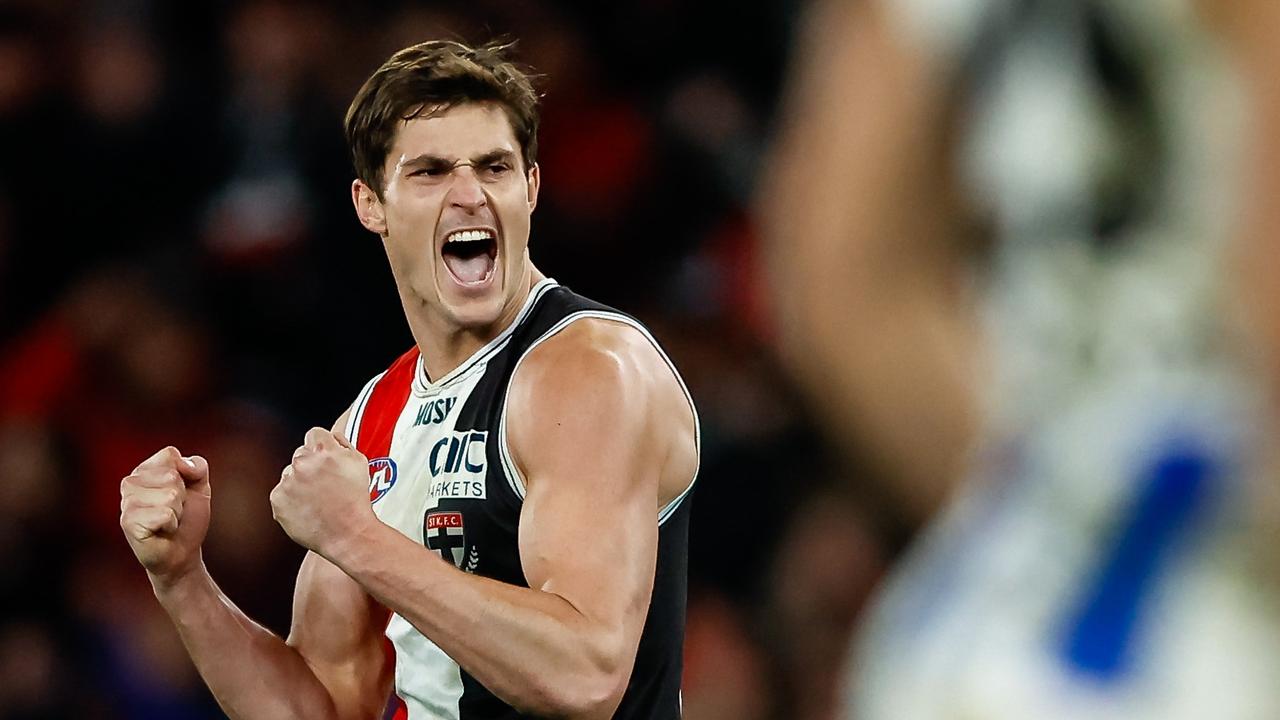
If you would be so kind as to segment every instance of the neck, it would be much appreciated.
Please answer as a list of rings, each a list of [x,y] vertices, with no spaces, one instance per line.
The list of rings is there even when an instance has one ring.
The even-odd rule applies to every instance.
[[[451,323],[438,312],[429,308],[420,300],[416,301],[418,306],[415,312],[406,302],[406,314],[410,329],[421,354],[429,379],[434,382],[447,375],[513,324],[524,305],[533,286],[546,277],[530,264],[530,269],[520,281],[520,290],[503,310],[498,319],[490,325],[475,327],[460,327]]]

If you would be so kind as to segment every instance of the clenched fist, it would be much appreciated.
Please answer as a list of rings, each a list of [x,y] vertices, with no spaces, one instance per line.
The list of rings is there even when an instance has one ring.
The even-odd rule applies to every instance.
[[[210,517],[210,492],[208,463],[198,455],[185,459],[175,447],[165,448],[143,462],[121,481],[121,526],[134,553],[155,583],[171,583],[200,565],[201,559],[200,549],[208,529]]]
[[[335,544],[351,538],[365,522],[376,521],[369,503],[369,474],[367,458],[352,446],[342,435],[317,427],[307,432],[303,445],[295,451],[291,464],[282,471],[280,481],[270,494],[274,518],[295,542],[331,560]]]

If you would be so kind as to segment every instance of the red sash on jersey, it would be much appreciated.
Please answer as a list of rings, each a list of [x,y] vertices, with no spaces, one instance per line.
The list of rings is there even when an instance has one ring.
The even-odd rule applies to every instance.
[[[418,348],[414,347],[399,357],[376,383],[363,408],[356,408],[359,415],[359,424],[356,428],[356,448],[369,459],[388,457],[394,429],[410,393],[419,354]],[[383,717],[392,720],[407,720],[408,714],[406,704],[393,690]],[[384,651],[394,677],[395,655],[394,647],[390,639],[384,636]]]
[[[419,354],[418,348],[414,347],[398,358],[388,369],[373,389],[360,416],[356,447],[370,460],[388,456],[393,432],[399,416],[409,396]]]

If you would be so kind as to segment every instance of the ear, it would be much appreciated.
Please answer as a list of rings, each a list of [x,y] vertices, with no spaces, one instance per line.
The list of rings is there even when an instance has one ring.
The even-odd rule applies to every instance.
[[[540,167],[536,162],[531,168],[527,177],[527,195],[530,213],[536,208],[538,195],[540,184]]]
[[[380,236],[386,236],[387,230],[385,212],[382,202],[372,188],[357,178],[351,185],[352,201],[362,226]]]

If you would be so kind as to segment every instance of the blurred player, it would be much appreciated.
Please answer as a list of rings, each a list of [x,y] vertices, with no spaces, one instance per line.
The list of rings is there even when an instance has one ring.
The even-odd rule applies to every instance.
[[[1280,307],[1273,274],[1276,215],[1256,201],[1247,243],[1231,246],[1234,197],[1276,188],[1277,107],[1273,73],[1279,9],[1262,1],[1210,8],[1240,66],[1255,116],[1246,147],[1265,159],[1242,187],[1231,161],[1242,97],[1195,10],[1180,0],[1046,2],[1015,0],[875,0],[824,3],[812,18],[763,199],[783,353],[839,443],[856,447],[889,478],[904,507],[924,518],[941,509],[873,607],[857,638],[848,673],[848,717],[871,719],[958,718],[1268,718],[1280,716],[1280,646],[1267,508],[1274,494],[1264,453],[1274,408],[1265,402],[1280,384],[1274,341]]]
[[[122,482],[122,528],[206,682],[233,718],[380,718],[394,686],[394,718],[512,718],[524,713],[562,717],[677,718],[686,582],[687,502],[698,463],[697,423],[691,400],[669,360],[636,320],[574,294],[543,274],[529,261],[530,216],[537,202],[540,175],[536,160],[537,99],[526,76],[503,57],[503,48],[430,41],[398,52],[364,84],[347,114],[347,132],[357,172],[351,195],[360,221],[383,241],[416,346],[368,384],[331,430],[312,428],[270,496],[275,518],[293,539],[310,550],[298,575],[291,635],[283,641],[244,616],[219,590],[204,568],[200,550],[210,519],[210,470],[205,460],[166,447]],[[359,343],[360,328],[332,328]],[[360,302],[355,290],[335,302]],[[309,348],[298,348],[298,362],[307,363]]]

